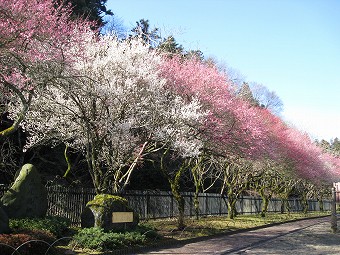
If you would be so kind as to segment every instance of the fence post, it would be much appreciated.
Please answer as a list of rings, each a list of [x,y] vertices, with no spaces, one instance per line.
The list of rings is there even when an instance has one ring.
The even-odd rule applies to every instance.
[[[222,213],[222,197],[219,193],[219,214],[221,217]]]
[[[147,220],[149,220],[149,200],[150,200],[148,191],[143,191],[142,193],[144,197],[144,218]]]
[[[174,198],[172,194],[170,195],[171,197],[171,209],[170,214],[173,219],[174,215]]]
[[[332,205],[331,209],[332,207],[331,214],[331,228],[334,234],[337,230],[337,223],[336,206],[336,191],[335,187],[332,187]]]
[[[189,196],[188,194],[190,202],[189,203],[189,214],[191,218],[193,216],[192,211],[193,213],[193,198],[190,194]]]

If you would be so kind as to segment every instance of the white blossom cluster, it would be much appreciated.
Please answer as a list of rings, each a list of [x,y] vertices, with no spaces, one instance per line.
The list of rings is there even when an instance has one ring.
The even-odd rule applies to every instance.
[[[195,100],[188,103],[164,87],[165,80],[160,78],[158,68],[162,60],[155,50],[151,50],[137,39],[120,42],[111,36],[103,36],[98,39],[93,39],[88,43],[86,54],[78,57],[78,61],[69,71],[69,78],[63,78],[56,83],[37,92],[22,127],[29,133],[29,138],[26,148],[32,147],[37,144],[52,140],[65,142],[68,146],[85,151],[92,151],[98,160],[114,169],[126,164],[138,147],[148,140],[167,143],[184,156],[192,156],[197,155],[202,145],[196,137],[196,128],[205,114],[201,109],[199,101]],[[20,110],[18,106],[12,105],[10,110],[13,117]]]

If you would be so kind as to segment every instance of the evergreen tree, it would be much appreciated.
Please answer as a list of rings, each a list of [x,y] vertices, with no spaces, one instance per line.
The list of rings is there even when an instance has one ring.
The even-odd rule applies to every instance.
[[[136,22],[136,27],[135,27],[130,31],[134,34],[131,35],[131,37],[138,37],[142,38],[142,39],[145,44],[145,45],[149,45],[153,48],[157,47],[161,38],[159,34],[159,29],[157,28],[150,30],[150,27],[149,20],[141,19],[140,20]]]
[[[259,106],[259,102],[255,99],[251,90],[248,83],[244,82],[243,83],[240,88],[238,93],[238,97],[239,97],[248,102],[253,106]]]
[[[200,50],[191,50],[189,51],[184,55],[188,58],[195,58],[201,61],[205,60],[204,59],[204,55],[202,51]]]
[[[106,4],[107,0],[66,0],[60,2],[64,3],[71,4],[73,8],[73,10],[72,10],[74,18],[78,18],[79,17],[88,19],[88,20],[96,22],[96,23],[98,27],[102,27],[105,23],[103,19],[104,14],[105,15],[113,15],[112,11],[107,9]]]
[[[183,47],[177,43],[174,37],[172,36],[168,36],[167,38],[163,39],[163,40],[158,47],[161,50],[167,53],[172,54],[178,54],[182,55],[184,51]]]
[[[330,146],[330,148],[334,154],[339,155],[340,155],[340,142],[339,138],[336,137],[335,139],[331,141]]]

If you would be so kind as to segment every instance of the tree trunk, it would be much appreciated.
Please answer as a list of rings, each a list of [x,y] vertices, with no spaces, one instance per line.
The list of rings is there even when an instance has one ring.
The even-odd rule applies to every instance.
[[[176,201],[178,208],[179,213],[177,221],[177,227],[179,230],[183,230],[185,228],[184,215],[185,205],[185,201],[183,197],[177,189],[172,189],[172,192]]]
[[[237,199],[233,196],[229,196],[227,197],[228,213],[228,217],[229,219],[233,219],[235,218],[237,214],[236,205]]]
[[[324,199],[318,199],[319,208],[320,212],[323,212],[324,211],[323,200]]]
[[[202,178],[200,178],[200,169],[199,167],[202,161],[203,161],[203,157],[200,157],[199,159],[191,169],[191,172],[192,174],[195,187],[194,198],[194,208],[196,220],[199,220],[199,193],[202,189]]]
[[[306,214],[308,213],[308,203],[307,199],[306,194],[302,194],[302,205],[303,213]]]
[[[199,204],[198,193],[199,193],[197,189],[194,194],[194,207],[196,220],[199,220]]]
[[[268,210],[269,202],[270,200],[268,196],[263,196],[262,199],[262,204],[261,217],[265,217]]]
[[[28,110],[34,93],[30,92],[29,95],[28,99],[26,99],[22,92],[12,84],[5,81],[3,84],[6,87],[19,97],[20,101],[21,101],[22,107],[21,111],[17,115],[15,120],[14,121],[11,126],[3,130],[0,130],[0,141],[6,137],[10,136],[12,134],[16,131],[17,131],[21,123],[25,118],[25,116]]]
[[[259,193],[262,199],[261,217],[265,217],[266,213],[267,213],[270,199],[271,196],[270,195],[266,195],[263,189],[260,189]]]
[[[288,200],[289,196],[290,193],[288,192],[281,194],[281,211],[282,215],[285,211],[289,214],[287,215],[290,215],[290,205]]]
[[[283,214],[285,213],[286,205],[286,200],[282,198],[281,199],[280,213]]]
[[[181,230],[185,228],[184,218],[185,202],[185,201],[180,191],[180,182],[182,175],[186,169],[186,167],[185,162],[184,162],[177,172],[175,176],[174,180],[169,180],[172,192],[172,194],[173,194],[178,206],[179,215],[178,216],[178,229]]]
[[[171,189],[171,191],[176,201],[178,208],[179,213],[177,221],[177,226],[179,230],[183,230],[185,228],[184,215],[185,205],[185,201],[180,191],[180,182],[183,174],[188,168],[189,164],[190,163],[184,160],[178,170],[173,173],[175,174],[172,178],[171,176],[164,166],[164,156],[167,154],[168,150],[163,154],[163,156],[161,159],[161,170],[163,174],[167,179],[170,185]]]

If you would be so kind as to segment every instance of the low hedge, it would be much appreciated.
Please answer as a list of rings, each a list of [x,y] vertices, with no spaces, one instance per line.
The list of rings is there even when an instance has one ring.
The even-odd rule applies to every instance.
[[[101,228],[91,227],[93,228],[85,228],[80,230],[74,237],[71,245],[79,248],[86,249],[101,251],[113,250],[127,247],[131,247],[139,245],[144,245],[151,239],[158,238],[158,234],[152,229],[144,227],[137,227],[134,231],[122,232],[114,232],[110,231],[106,232]]]
[[[67,219],[63,217],[47,217],[43,218],[32,218],[14,219],[10,219],[9,223],[10,229],[14,232],[21,232],[24,230],[42,230],[47,231],[51,233],[57,237],[62,237],[64,232],[67,230],[70,225],[70,221]]]

